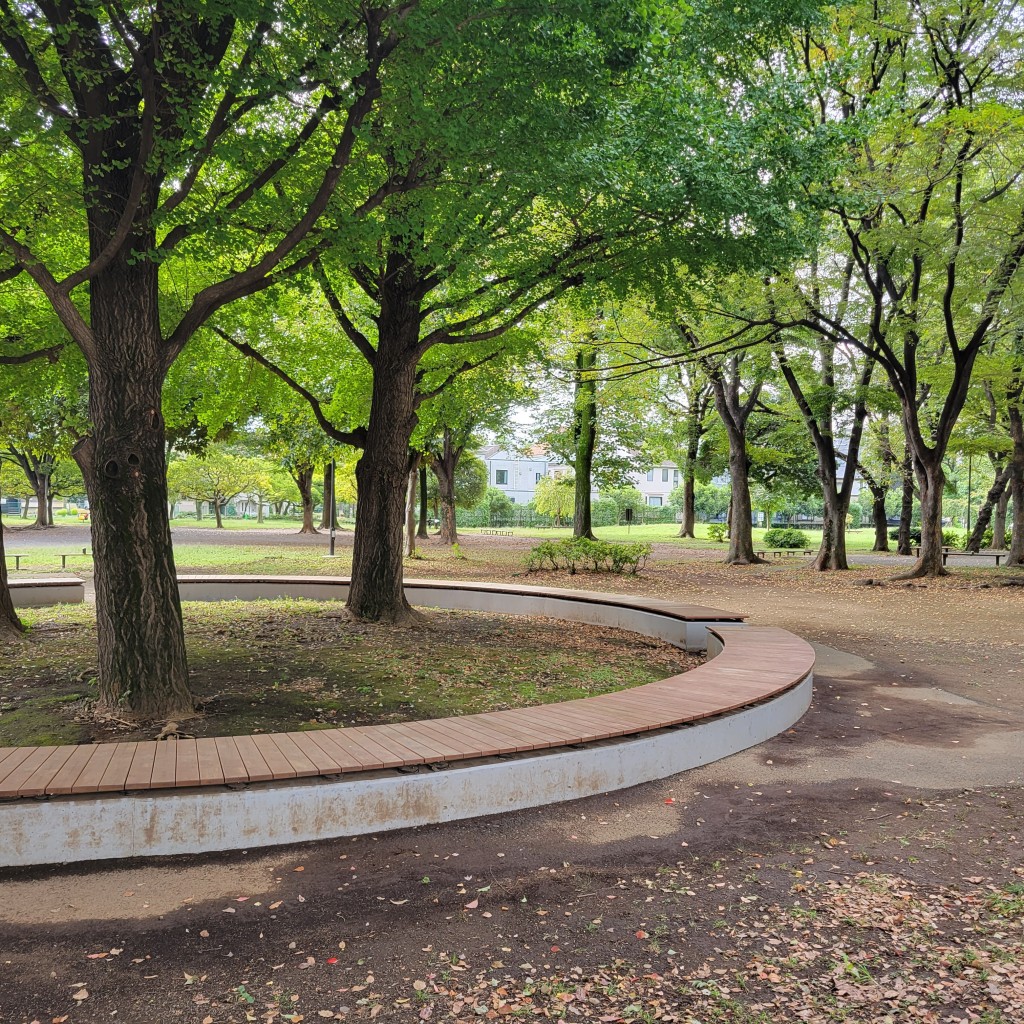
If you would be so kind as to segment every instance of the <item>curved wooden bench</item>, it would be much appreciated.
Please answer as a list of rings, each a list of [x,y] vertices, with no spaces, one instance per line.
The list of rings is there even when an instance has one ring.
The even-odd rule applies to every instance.
[[[428,604],[441,595],[464,606],[504,604],[503,611],[533,614],[538,601],[569,609],[581,622],[615,609],[652,635],[676,633],[674,643],[685,646],[691,625],[702,624],[712,660],[688,672],[623,691],[556,704],[407,723],[247,736],[69,746],[0,748],[0,828],[10,848],[0,851],[0,866],[265,845],[440,821],[556,801],[636,784],[717,759],[770,737],[798,720],[809,703],[814,656],[809,644],[780,628],[744,626],[739,615],[648,598],[491,584],[409,581],[410,599]],[[182,593],[189,598],[210,579],[205,597],[257,587],[293,593],[305,587],[328,587],[337,596],[349,582],[304,578],[182,577]],[[56,857],[30,842],[34,829],[74,836]],[[476,767],[425,776],[396,776],[393,770],[455,763]],[[343,787],[329,796],[302,787],[311,784]],[[462,775],[487,767],[478,784]],[[243,786],[242,794],[210,787]],[[26,797],[58,798],[39,805]],[[76,842],[85,852],[68,854]],[[153,824],[161,815],[171,826]]]

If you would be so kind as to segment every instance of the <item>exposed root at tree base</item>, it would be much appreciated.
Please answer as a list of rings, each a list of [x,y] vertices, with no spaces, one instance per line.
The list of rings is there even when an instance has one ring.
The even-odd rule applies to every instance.
[[[920,563],[919,563],[907,572],[890,577],[893,582],[927,578],[934,578],[945,577],[950,575],[949,571],[944,567],[939,567],[932,570],[928,569]]]
[[[424,628],[430,624],[429,616],[412,608],[408,607],[393,614],[383,615],[373,619],[357,615],[347,607],[337,616],[347,621],[369,626],[377,625],[402,628]]]

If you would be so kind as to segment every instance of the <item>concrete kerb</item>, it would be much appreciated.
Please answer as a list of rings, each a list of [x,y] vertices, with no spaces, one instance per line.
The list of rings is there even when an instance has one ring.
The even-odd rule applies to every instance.
[[[63,576],[61,577],[29,578],[10,580],[8,582],[13,604],[17,608],[50,606],[56,604],[74,604],[83,602],[85,593],[84,581],[76,576]]]
[[[244,849],[379,832],[529,808],[604,793],[663,778],[718,760],[764,741],[793,725],[805,712],[811,700],[813,656],[808,645],[806,672],[780,694],[742,709],[685,725],[587,745],[462,762],[442,771],[407,775],[386,771],[255,784],[0,801],[0,866],[8,867]],[[670,602],[637,602],[654,607],[630,607],[628,596],[567,594],[563,591],[420,581],[408,591],[411,603],[518,614],[543,614],[625,628],[717,656],[730,629],[712,632],[723,613],[708,608],[710,621],[681,621]],[[183,600],[252,599],[283,595],[338,600],[348,581],[302,578],[255,579],[182,577]]]

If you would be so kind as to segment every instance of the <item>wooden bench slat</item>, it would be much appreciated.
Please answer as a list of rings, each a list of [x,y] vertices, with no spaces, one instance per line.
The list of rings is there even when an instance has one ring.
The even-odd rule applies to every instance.
[[[224,783],[224,775],[221,767],[219,754],[215,738],[201,738],[196,740],[197,758],[201,785],[220,785]]]
[[[283,779],[296,777],[296,773],[289,760],[273,740],[270,734],[255,734],[252,739],[259,753],[263,758],[273,779]]]
[[[335,774],[340,773],[341,769],[338,759],[326,749],[317,743],[313,734],[319,730],[309,730],[307,731],[296,731],[285,734],[314,766],[317,774]]]
[[[176,780],[177,746],[180,741],[168,739],[159,742],[155,752],[150,781],[151,788],[174,788]]]
[[[22,759],[8,772],[0,783],[0,797],[18,797],[20,789],[45,762],[50,755],[59,748],[55,746],[27,747],[27,756]]]
[[[275,744],[288,763],[293,777],[309,777],[318,774],[316,766],[286,734],[268,734],[268,738]]]
[[[125,790],[151,789],[153,770],[157,753],[160,745],[166,741],[143,741],[138,743],[125,782]]]
[[[201,780],[199,767],[197,741],[193,738],[181,738],[173,741],[175,748],[175,787],[180,788],[198,786]]]
[[[59,770],[46,785],[46,793],[50,795],[65,795],[74,792],[74,786],[86,765],[92,757],[95,749],[92,744],[84,744],[73,747],[71,755]]]
[[[219,758],[224,782],[231,784],[248,782],[249,778],[242,758],[233,737],[218,737],[214,739]]]
[[[115,749],[101,777],[96,791],[102,792],[123,790],[138,746],[137,742],[113,743]]]
[[[331,751],[336,756],[341,772],[381,769],[384,764],[350,734],[354,730],[344,729],[319,730],[316,739],[321,745],[328,744]]]
[[[19,789],[18,795],[22,797],[34,797],[43,795],[52,779],[70,758],[77,748],[71,746],[55,747],[53,752],[25,781]]]
[[[91,755],[84,765],[73,785],[71,792],[75,794],[96,792],[105,771],[114,753],[115,744],[97,744],[91,747]]]
[[[249,782],[271,781],[274,777],[274,773],[267,763],[253,737],[249,736],[238,736],[233,738],[236,749],[240,757]]]

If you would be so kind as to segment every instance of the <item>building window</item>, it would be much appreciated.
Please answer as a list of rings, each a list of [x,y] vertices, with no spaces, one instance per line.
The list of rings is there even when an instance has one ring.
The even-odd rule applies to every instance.
[[[495,481],[496,485],[508,485],[508,470],[495,470]]]
[[[535,475],[535,483],[539,483],[541,481],[543,474],[540,472],[536,472]]]
[[[510,499],[510,503],[515,504],[516,500],[515,496],[510,496],[509,501]]]
[[[652,496],[654,495],[648,497],[648,505],[651,507],[661,507],[663,503],[662,496]]]
[[[668,468],[662,468],[662,482],[668,482],[669,478],[669,472]]]
[[[653,482],[654,478],[654,472],[653,468],[647,471],[647,480]]]
[[[673,470],[673,482],[674,486],[678,486],[680,481],[680,473],[678,469]]]

